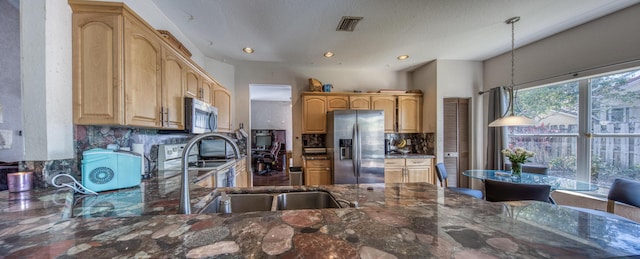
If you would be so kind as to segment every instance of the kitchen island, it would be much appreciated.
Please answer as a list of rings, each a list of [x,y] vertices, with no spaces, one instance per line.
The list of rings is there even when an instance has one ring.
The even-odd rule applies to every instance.
[[[84,203],[67,190],[39,190],[20,195],[1,191],[0,257],[31,257],[38,258],[61,257],[96,258],[131,257],[152,258],[216,257],[231,258],[266,258],[270,256],[317,258],[424,258],[435,257],[486,258],[555,258],[560,257],[583,258],[599,258],[640,254],[640,225],[594,216],[545,203],[533,202],[492,203],[457,194],[423,183],[352,185],[234,188],[219,188],[212,191],[193,184],[191,204],[196,212],[221,191],[229,193],[284,192],[315,190],[327,190],[338,199],[358,201],[359,207],[311,210],[270,211],[227,214],[202,214],[182,215],[176,214],[179,194],[179,177],[156,178],[143,181],[139,198],[132,192],[135,188],[100,194],[106,203],[93,214],[91,208],[95,203]]]

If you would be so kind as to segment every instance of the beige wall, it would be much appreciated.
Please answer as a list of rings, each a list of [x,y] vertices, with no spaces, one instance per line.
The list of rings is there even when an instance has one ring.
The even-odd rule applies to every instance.
[[[471,98],[471,125],[476,125],[475,121],[482,117],[481,111],[483,103],[481,98],[477,97],[477,93],[482,87],[482,63],[478,61],[438,60],[426,64],[412,72],[413,89],[422,89],[425,94],[423,106],[423,126],[426,132],[436,132],[436,144],[435,153],[437,162],[442,162],[443,154],[443,98]],[[471,134],[472,146],[472,150],[476,150],[472,155],[471,159],[472,163],[471,168],[477,168],[481,161],[477,154],[481,152],[478,148],[477,140],[482,138],[484,131],[481,127],[474,127]]]
[[[380,89],[409,89],[409,77],[407,72],[394,72],[382,70],[366,69],[334,69],[312,68],[271,63],[250,62],[235,64],[235,85],[234,106],[236,107],[234,124],[243,123],[249,126],[250,115],[249,84],[269,84],[292,85],[293,154],[294,166],[302,166],[301,151],[302,146],[301,137],[301,117],[302,111],[301,94],[309,90],[308,83],[308,78],[316,78],[324,84],[330,84],[334,85],[333,92],[343,92],[356,90],[369,91],[376,91]]]
[[[558,75],[571,74],[572,72],[640,58],[640,33],[633,33],[632,27],[640,23],[640,3],[612,14],[568,30],[515,50],[515,83],[519,85],[525,82],[542,79]],[[508,53],[484,61],[484,89],[489,89],[498,86],[510,84],[510,57]],[[571,76],[562,76],[553,79],[541,81],[534,84],[523,85],[525,87],[574,78]],[[596,70],[579,74],[580,77],[603,72],[603,70]],[[520,23],[533,21],[528,21],[523,16]],[[516,35],[516,47],[518,41]]]

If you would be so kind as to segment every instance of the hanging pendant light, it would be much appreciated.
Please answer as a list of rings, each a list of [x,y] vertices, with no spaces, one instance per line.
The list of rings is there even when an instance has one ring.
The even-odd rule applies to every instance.
[[[537,125],[537,122],[529,118],[522,116],[516,116],[514,112],[515,100],[516,91],[514,81],[514,76],[515,72],[514,65],[514,47],[515,43],[514,28],[514,23],[519,21],[521,17],[514,17],[505,21],[506,24],[511,24],[512,28],[511,55],[511,83],[508,90],[509,92],[509,102],[507,110],[503,116],[495,120],[488,125],[490,127],[515,126],[532,126]]]

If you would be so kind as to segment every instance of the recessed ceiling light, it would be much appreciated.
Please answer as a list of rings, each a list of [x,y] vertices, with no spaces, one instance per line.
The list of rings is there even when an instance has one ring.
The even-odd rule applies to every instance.
[[[254,49],[253,49],[249,47],[246,47],[242,49],[242,51],[249,54],[254,53]]]
[[[407,55],[401,55],[396,58],[399,60],[405,60],[409,58],[409,56]]]
[[[324,55],[325,57],[329,58],[334,56],[334,53],[332,52],[325,52]]]

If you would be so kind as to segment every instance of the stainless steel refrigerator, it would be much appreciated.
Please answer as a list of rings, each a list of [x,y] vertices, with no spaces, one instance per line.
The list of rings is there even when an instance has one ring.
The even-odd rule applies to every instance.
[[[380,110],[335,110],[327,114],[327,152],[332,154],[333,162],[333,184],[339,184],[372,183],[384,183],[384,111]]]

